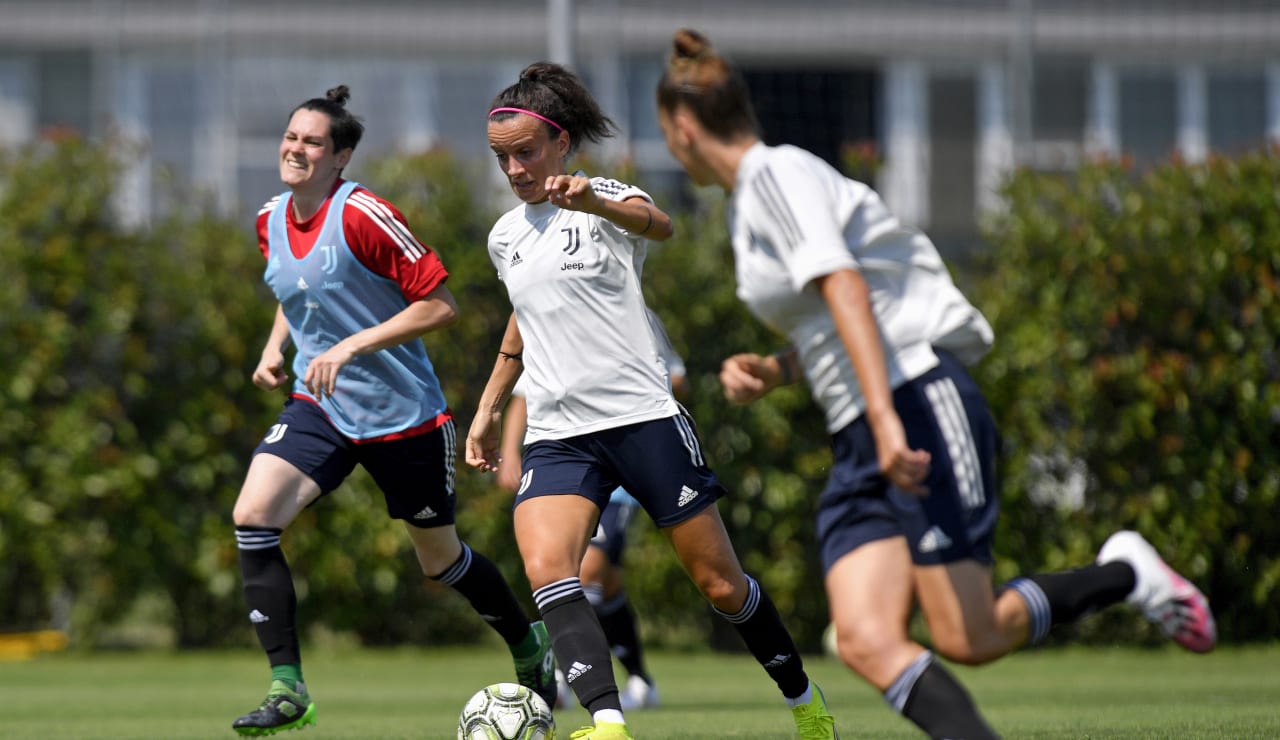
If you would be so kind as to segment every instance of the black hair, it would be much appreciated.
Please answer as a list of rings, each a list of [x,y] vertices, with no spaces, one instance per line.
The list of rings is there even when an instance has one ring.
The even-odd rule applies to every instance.
[[[553,139],[562,129],[570,134],[570,153],[574,152],[582,141],[599,142],[617,132],[617,125],[604,114],[581,80],[562,65],[549,62],[537,62],[526,67],[521,73],[518,81],[500,92],[490,106],[490,111],[500,108],[517,108],[533,112],[553,122],[546,124]],[[500,112],[492,115],[491,120],[501,121],[517,114],[512,112]]]
[[[290,116],[302,109],[324,113],[330,117],[330,135],[333,141],[335,153],[348,149],[355,149],[362,137],[364,130],[363,123],[346,109],[345,105],[350,96],[350,91],[347,85],[339,85],[328,90],[323,98],[312,98],[300,104],[290,112]]]

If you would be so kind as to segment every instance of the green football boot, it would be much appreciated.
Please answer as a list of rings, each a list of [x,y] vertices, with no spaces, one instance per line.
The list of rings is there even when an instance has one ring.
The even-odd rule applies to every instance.
[[[251,736],[264,736],[287,730],[300,729],[316,723],[316,708],[307,691],[304,683],[299,681],[292,690],[284,680],[273,680],[270,690],[260,706],[255,710],[235,720],[232,728],[242,735]]]
[[[541,620],[530,624],[540,647],[531,657],[514,659],[518,682],[537,693],[547,704],[548,708],[555,708],[558,690],[556,675],[556,662],[546,625]]]

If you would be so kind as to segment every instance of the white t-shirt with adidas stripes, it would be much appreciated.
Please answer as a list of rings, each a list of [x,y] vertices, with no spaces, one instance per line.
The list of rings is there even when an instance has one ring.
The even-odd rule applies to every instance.
[[[901,225],[869,186],[846,177],[819,158],[795,146],[771,147],[759,142],[747,151],[739,165],[727,219],[734,248],[738,295],[756,316],[788,338],[798,351],[814,399],[824,411],[828,431],[836,432],[863,414],[866,405],[850,359],[837,332],[828,307],[813,280],[845,268],[858,270],[871,290],[871,302],[884,343],[890,383],[894,388],[928,371],[939,362],[932,346],[944,347],[966,363],[976,362],[990,347],[993,337],[989,323],[955,286],[935,246],[924,234]]]
[[[658,341],[649,321],[640,285],[647,241],[600,217],[546,203],[520,205],[500,217],[487,239],[490,258],[507,288],[524,342],[523,358],[524,374],[520,383],[529,410],[525,444],[542,439],[559,439],[675,415],[679,410],[669,388],[669,380]],[[595,176],[590,180],[599,197],[622,201],[635,197],[653,200],[639,188]]]

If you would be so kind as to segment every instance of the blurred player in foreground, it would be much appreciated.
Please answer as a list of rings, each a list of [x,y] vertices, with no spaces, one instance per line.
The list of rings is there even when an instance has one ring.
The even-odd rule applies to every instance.
[[[515,499],[514,530],[527,575],[567,681],[595,723],[570,735],[580,740],[619,740],[633,737],[623,715],[607,642],[578,576],[587,545],[613,490],[621,485],[637,499],[669,541],[695,585],[723,618],[730,622],[788,701],[803,739],[834,738],[833,722],[820,693],[810,682],[793,641],[766,592],[741,567],[715,504],[726,491],[703,459],[692,421],[675,400],[645,308],[640,279],[648,239],[666,240],[672,234],[671,221],[642,190],[613,180],[567,173],[564,162],[581,144],[610,136],[615,128],[576,76],[557,64],[537,63],[523,70],[518,81],[498,94],[489,110],[487,134],[498,164],[522,204],[500,218],[489,234],[488,252],[515,308],[466,441],[466,462],[484,471],[499,469],[501,415],[517,379],[526,374],[527,431],[522,476]]]
[[[270,734],[315,723],[316,707],[303,680],[292,577],[280,544],[282,531],[307,507],[340,485],[358,464],[366,469],[383,492],[389,517],[403,520],[424,574],[459,591],[510,647],[519,680],[554,703],[554,660],[543,624],[532,625],[494,563],[460,542],[454,524],[455,425],[420,337],[454,322],[457,310],[441,260],[412,234],[397,208],[341,175],[362,135],[363,125],[345,107],[350,91],[342,85],[293,109],[279,147],[279,171],[288,191],[265,204],[257,218],[259,246],[267,260],[265,279],[279,301],[273,326],[252,380],[266,391],[288,386],[284,350],[294,345],[293,382],[284,410],[256,449],[233,513],[248,614],[271,666],[271,687],[260,706],[232,723],[241,735]]]
[[[623,487],[617,487],[612,493],[583,559],[580,575],[582,587],[600,622],[613,653],[628,673],[627,681],[620,689],[620,701],[623,711],[658,706],[659,695],[654,681],[646,669],[634,611],[623,581],[622,557],[628,541],[628,528],[640,505]],[[521,457],[526,428],[527,408],[519,382],[507,406],[502,433],[502,455],[497,475],[499,485],[513,493],[517,490],[521,475]],[[684,362],[673,346],[659,318],[649,309],[648,317],[670,380],[673,394],[679,400],[687,395],[688,386]],[[557,670],[560,686],[557,696],[560,707],[567,706],[572,697],[562,671]]]
[[[1104,544],[1095,563],[1075,570],[1020,578],[992,589],[992,537],[999,508],[994,469],[997,432],[981,392],[964,367],[987,353],[993,336],[985,319],[958,291],[934,246],[923,234],[903,227],[868,186],[846,178],[817,157],[795,147],[762,144],[747,91],[741,75],[696,31],[677,31],[674,52],[657,89],[658,113],[668,147],[697,185],[720,185],[731,197],[729,223],[739,295],[760,319],[790,339],[790,348],[773,355],[739,354],[722,363],[721,381],[730,400],[746,403],[803,376],[826,419],[834,451],[833,469],[819,501],[817,527],[839,654],[846,664],[881,691],[891,706],[934,738],[995,738],[965,690],[927,649],[908,638],[908,623],[915,603],[923,609],[937,653],[962,664],[983,664],[1045,637],[1052,627],[1127,598],[1187,649],[1207,652],[1217,640],[1213,619],[1203,594],[1164,564],[1152,547],[1135,532],[1118,532]]]

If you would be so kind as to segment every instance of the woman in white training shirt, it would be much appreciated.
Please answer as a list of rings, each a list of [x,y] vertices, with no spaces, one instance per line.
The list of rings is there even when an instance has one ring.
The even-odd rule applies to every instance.
[[[718,184],[732,197],[728,214],[739,296],[760,319],[788,338],[791,347],[774,355],[739,354],[724,361],[720,378],[730,399],[745,403],[803,375],[825,416],[834,454],[832,472],[819,501],[817,530],[839,653],[846,664],[883,692],[888,703],[934,738],[994,738],[963,687],[907,631],[914,604],[921,605],[938,654],[960,663],[982,664],[1044,637],[1050,627],[1127,598],[1189,650],[1208,651],[1216,641],[1212,616],[1200,591],[1165,566],[1151,546],[1134,532],[1116,533],[1104,545],[1095,564],[1071,571],[1016,579],[998,590],[991,587],[992,537],[999,509],[994,469],[998,435],[983,396],[964,367],[982,357],[993,342],[989,324],[956,288],[929,238],[900,224],[868,186],[845,177],[814,155],[792,146],[769,147],[761,142],[743,78],[696,32],[682,29],[674,36],[674,53],[657,90],[658,115],[669,150],[698,185]]]
[[[703,459],[692,421],[673,398],[657,339],[648,322],[640,278],[648,239],[670,238],[672,223],[645,192],[618,181],[566,171],[565,162],[581,143],[610,136],[614,127],[576,76],[557,64],[536,63],[523,70],[518,81],[497,95],[488,114],[488,138],[498,163],[521,204],[501,217],[490,233],[487,250],[515,308],[466,441],[466,462],[484,471],[499,468],[501,412],[520,375],[528,411],[522,476],[515,499],[514,530],[536,603],[548,628],[562,672],[595,723],[571,736],[596,740],[633,738],[621,709],[608,643],[579,582],[579,567],[602,510],[618,485],[630,492],[669,539],[692,580],[720,615],[731,622],[791,705],[801,738],[835,738],[834,723],[818,690],[810,683],[795,645],[767,594],[743,571],[714,503],[726,492]]]

